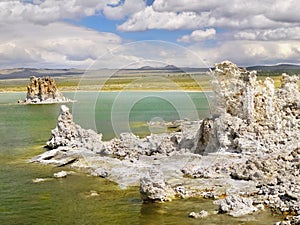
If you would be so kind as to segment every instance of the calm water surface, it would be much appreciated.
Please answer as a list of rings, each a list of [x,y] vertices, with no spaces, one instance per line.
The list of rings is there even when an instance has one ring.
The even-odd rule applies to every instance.
[[[234,219],[225,215],[216,215],[200,220],[188,219],[188,214],[192,211],[200,211],[204,209],[210,212],[216,211],[216,207],[211,201],[199,199],[179,200],[163,204],[142,204],[137,187],[121,191],[118,186],[104,179],[87,176],[86,174],[76,173],[64,179],[52,179],[53,173],[67,168],[55,168],[43,165],[27,163],[28,159],[44,151],[43,147],[50,134],[50,130],[55,127],[60,105],[55,104],[49,105],[15,105],[16,99],[24,99],[25,93],[1,93],[0,98],[0,196],[0,224],[16,225],[49,224],[154,224],[266,224],[272,224],[281,218],[267,211],[254,215],[238,219]],[[141,92],[131,93],[112,93],[76,93],[66,93],[65,95],[78,99],[76,103],[67,105],[74,111],[74,120],[86,128],[94,128],[104,134],[104,139],[108,139],[118,135],[117,131],[127,130],[126,124],[129,124],[131,130],[142,137],[149,132],[146,122],[158,118],[164,120],[170,120],[186,118],[195,119],[208,115],[209,109],[205,95],[198,93],[188,93],[195,105],[182,103],[187,98],[180,94],[167,92],[154,95],[145,94]],[[49,178],[49,180],[39,183],[32,182],[36,178]],[[91,191],[96,191],[99,195],[94,197],[90,196]],[[112,125],[112,114],[117,123]],[[177,100],[181,104],[173,103]]]

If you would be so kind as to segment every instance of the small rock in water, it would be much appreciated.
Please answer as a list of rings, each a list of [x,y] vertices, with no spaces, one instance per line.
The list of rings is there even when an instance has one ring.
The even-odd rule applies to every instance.
[[[64,112],[69,112],[69,108],[67,106],[63,105],[61,105],[61,112],[66,113]]]
[[[198,213],[192,212],[189,214],[189,217],[193,218],[197,218],[195,219],[200,218],[204,218],[208,216],[209,214],[207,211],[203,210]]]
[[[232,216],[234,217],[238,217],[253,213],[253,212],[257,211],[257,208],[252,205],[253,201],[249,198],[246,198],[235,195],[232,195],[227,197],[224,199],[218,200],[213,203],[218,204],[219,204],[219,213],[227,213]]]
[[[162,173],[156,170],[151,170],[145,177],[141,178],[140,183],[140,192],[144,201],[158,201],[162,202],[165,201],[169,201],[174,197],[175,193],[171,188],[166,185],[164,178]]]
[[[92,172],[91,175],[93,176],[105,178],[109,176],[109,173],[105,170],[101,168],[98,168]]]
[[[61,171],[56,173],[55,173],[52,175],[56,178],[64,178],[69,174],[65,171]]]
[[[100,195],[96,192],[98,191],[91,190],[90,193],[91,198],[92,197],[98,196]]]
[[[36,179],[32,179],[33,184],[34,183],[38,183],[50,180],[52,178],[34,178]]]

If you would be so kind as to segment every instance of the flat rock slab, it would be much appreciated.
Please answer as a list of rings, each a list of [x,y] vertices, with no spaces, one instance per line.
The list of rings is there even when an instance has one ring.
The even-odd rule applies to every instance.
[[[187,177],[181,172],[182,168],[191,163],[204,166],[203,167],[213,166],[218,162],[227,162],[234,161],[237,157],[227,154],[216,154],[205,156],[201,156],[193,154],[185,154],[169,156],[142,156],[137,160],[133,161],[127,160],[121,160],[114,158],[104,156],[100,156],[92,153],[88,154],[86,153],[81,153],[81,157],[71,164],[73,168],[86,170],[95,176],[104,177],[118,184],[122,188],[126,188],[129,186],[139,186],[141,178],[145,177],[148,172],[153,169],[160,171],[163,175],[166,183],[172,187],[183,187],[187,190],[191,190],[199,195],[205,194],[205,192],[211,192],[216,196],[224,194],[245,192],[252,193],[256,191],[255,182],[231,179],[227,174],[222,174],[217,178],[193,178]]]

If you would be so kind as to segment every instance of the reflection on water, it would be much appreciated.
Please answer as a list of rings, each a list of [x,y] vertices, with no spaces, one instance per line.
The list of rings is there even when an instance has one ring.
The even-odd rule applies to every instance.
[[[257,215],[245,217],[241,219],[235,219],[225,215],[214,215],[202,220],[188,219],[188,214],[193,211],[197,212],[204,209],[213,214],[217,207],[209,200],[194,199],[184,200],[178,200],[163,204],[142,204],[137,186],[127,190],[120,190],[117,185],[104,179],[92,177],[79,173],[73,174],[64,179],[50,179],[36,184],[32,180],[36,178],[52,178],[54,173],[66,168],[55,168],[44,165],[27,163],[28,159],[44,151],[43,146],[49,137],[50,130],[55,127],[60,105],[18,105],[13,103],[20,98],[24,98],[24,93],[5,94],[0,94],[0,135],[1,139],[0,156],[0,224],[13,225],[20,224],[24,225],[39,224],[60,224],[64,225],[101,224],[270,224],[281,219],[271,215],[269,211],[263,212]],[[131,112],[131,122],[142,123],[157,115],[154,109],[147,112],[147,108],[158,104],[159,116],[163,118],[165,114],[172,114],[172,110],[176,118],[176,112],[173,108],[161,101],[151,103],[152,99],[146,99],[136,104]],[[106,98],[102,98],[96,108],[104,110],[97,110],[96,121],[107,139],[113,136],[113,131],[105,126],[105,121],[109,124],[109,107],[112,103],[115,93],[107,93]],[[75,120],[88,128],[89,122],[78,114]],[[77,112],[84,112],[84,108],[88,109],[89,101],[86,95],[86,101],[82,103],[83,107]],[[203,101],[194,92],[196,101]],[[206,107],[201,104],[197,106],[199,110]],[[98,196],[91,196],[91,193],[98,193]]]

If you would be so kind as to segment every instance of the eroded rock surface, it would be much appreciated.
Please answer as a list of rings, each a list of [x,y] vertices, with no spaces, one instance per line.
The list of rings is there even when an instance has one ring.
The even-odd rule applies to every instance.
[[[258,154],[275,152],[284,149],[292,149],[299,146],[300,116],[300,93],[298,87],[299,76],[290,76],[283,73],[281,87],[277,90],[275,90],[273,79],[267,78],[263,81],[258,81],[256,77],[256,72],[238,68],[235,64],[227,61],[215,65],[215,70],[213,74],[213,88],[215,95],[214,119],[208,121],[201,126],[200,138],[199,152],[203,152],[204,146],[212,143],[225,151],[244,153]]]
[[[38,78],[34,76],[30,76],[30,81],[27,87],[27,94],[26,98],[25,103],[36,104],[48,103],[67,102],[71,101],[71,100],[63,96],[61,92],[58,90],[54,79],[50,77],[44,77]]]
[[[173,198],[174,198],[175,194],[174,190],[166,184],[163,175],[160,171],[154,170],[150,170],[145,177],[141,178],[140,185],[140,192],[144,201],[169,201]]]
[[[60,114],[58,118],[57,126],[51,131],[51,136],[47,144],[50,149],[54,149],[60,146],[68,146],[74,148],[84,148],[89,150],[96,151],[102,149],[102,134],[98,134],[92,130],[87,130],[82,128],[78,125],[73,122],[73,117],[69,110],[68,106],[62,105]]]

